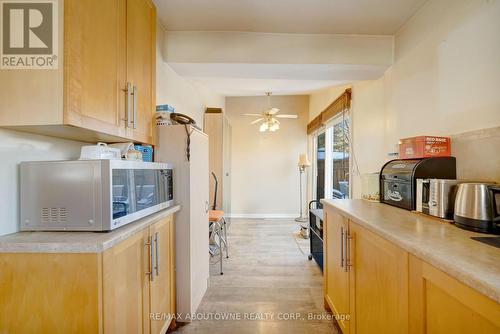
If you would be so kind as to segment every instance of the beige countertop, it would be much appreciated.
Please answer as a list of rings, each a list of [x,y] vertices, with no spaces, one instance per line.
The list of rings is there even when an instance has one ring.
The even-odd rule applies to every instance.
[[[323,200],[323,204],[331,206],[349,219],[393,243],[479,292],[500,303],[500,249],[471,239],[472,236],[494,236],[486,234],[476,233],[461,229],[449,223],[417,213],[404,210],[384,204],[352,199],[354,200]]]
[[[180,210],[180,206],[174,206],[141,219],[136,222],[129,224],[109,232],[20,232],[3,236],[0,237],[0,253],[97,253],[102,252],[161,219]]]

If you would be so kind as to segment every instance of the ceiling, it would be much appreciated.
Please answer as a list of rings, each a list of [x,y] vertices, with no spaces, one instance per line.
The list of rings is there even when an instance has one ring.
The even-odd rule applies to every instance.
[[[218,77],[190,77],[187,79],[196,84],[208,88],[212,91],[222,96],[262,96],[269,91],[276,95],[307,95],[318,90],[348,83],[343,81],[325,80],[304,80],[282,79],[249,79],[243,78],[239,79]]]
[[[344,34],[363,34],[390,35],[395,33],[420,7],[427,0],[154,0],[157,7],[157,13],[160,20],[167,30],[176,31],[247,31],[254,32]]]
[[[362,65],[316,64],[246,64],[224,63],[169,63],[168,65],[178,74],[223,96],[257,96],[262,95],[267,91],[271,91],[276,95],[284,95],[307,94],[317,90],[358,80],[366,80],[379,78],[387,68],[386,66]]]

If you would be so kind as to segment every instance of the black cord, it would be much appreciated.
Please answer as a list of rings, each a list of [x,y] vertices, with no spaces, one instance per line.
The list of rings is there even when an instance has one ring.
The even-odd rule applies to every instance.
[[[193,129],[192,128],[190,132],[188,128],[189,125],[185,124],[185,128],[187,136],[187,147],[186,152],[187,160],[190,161],[190,144],[191,142],[190,137],[193,131]]]

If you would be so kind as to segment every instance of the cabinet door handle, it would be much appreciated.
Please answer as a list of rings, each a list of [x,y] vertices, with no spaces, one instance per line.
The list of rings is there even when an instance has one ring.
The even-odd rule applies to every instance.
[[[157,232],[156,231],[154,239],[155,241],[155,264],[156,276],[159,276],[160,264],[160,260],[159,241],[159,233]]]
[[[344,230],[344,237],[343,241],[344,249],[343,255],[344,253],[344,272],[347,272],[348,270],[348,251],[347,247],[348,231],[346,227]]]
[[[209,211],[209,202],[207,201],[205,201],[205,212],[208,213]]]
[[[153,250],[154,245],[154,241],[152,236],[148,237],[148,243],[147,241],[145,245],[148,246],[149,254],[149,271],[145,273],[150,276],[150,281],[154,281],[154,269],[153,267],[155,262],[154,257],[155,259],[155,254]]]
[[[130,82],[127,82],[125,89],[122,90],[125,92],[126,92],[126,127],[129,127],[130,129],[131,119],[131,104],[132,90],[132,86]]]
[[[342,269],[344,266],[344,230],[342,226],[341,227],[341,232],[340,249],[340,256],[341,258],[340,265]]]
[[[351,241],[353,238],[350,234],[346,234],[346,252],[347,256],[346,263],[346,269],[350,267],[352,267],[351,254]]]
[[[132,89],[133,101],[133,129],[136,129],[137,125],[137,86],[134,85]]]

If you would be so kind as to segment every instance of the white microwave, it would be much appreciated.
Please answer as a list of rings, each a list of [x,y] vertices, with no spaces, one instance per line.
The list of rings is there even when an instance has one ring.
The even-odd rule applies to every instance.
[[[80,160],[70,161],[22,162],[20,168],[21,189],[20,218],[21,231],[109,231],[169,207],[173,205],[173,170],[171,164],[134,161],[112,160]]]

